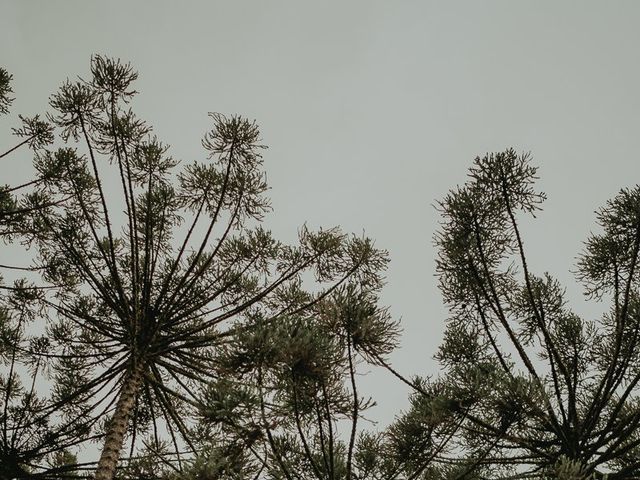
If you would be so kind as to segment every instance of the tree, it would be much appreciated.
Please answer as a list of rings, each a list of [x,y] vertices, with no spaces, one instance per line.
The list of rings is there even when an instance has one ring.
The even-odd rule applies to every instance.
[[[371,403],[359,395],[357,385],[357,363],[368,360],[364,349],[373,349],[383,356],[396,346],[398,325],[391,320],[387,311],[376,306],[380,283],[361,285],[347,283],[301,314],[287,316],[276,328],[265,326],[263,317],[255,317],[256,328],[235,338],[221,353],[221,363],[231,374],[219,383],[212,384],[205,393],[202,412],[204,438],[236,438],[220,456],[228,460],[237,456],[249,456],[241,464],[270,477],[287,479],[300,478],[334,479],[339,478],[366,478],[362,460],[364,437],[358,435],[358,420]]]
[[[238,336],[221,351],[220,363],[230,374],[223,379],[210,385],[203,393],[198,439],[205,439],[194,461],[181,474],[167,478],[182,480],[237,478],[273,478],[289,480],[303,478],[322,480],[349,479],[371,480],[438,479],[452,478],[448,467],[437,466],[435,458],[443,453],[459,425],[459,416],[450,414],[439,394],[439,384],[418,380],[415,385],[425,394],[413,397],[411,408],[386,429],[377,433],[361,427],[367,411],[374,401],[361,397],[358,379],[362,374],[361,364],[378,364],[396,347],[399,328],[386,309],[378,307],[378,285],[359,286],[348,282],[301,315],[288,316],[276,328],[264,325],[261,317],[254,318],[257,327]]]
[[[20,215],[29,212],[31,205],[27,206],[23,205],[16,195],[24,193],[27,189],[44,180],[40,178],[17,186],[4,185],[0,187],[0,231],[5,241],[10,240],[13,234],[18,233],[13,230]],[[18,115],[23,126],[12,129],[14,135],[21,139],[19,143],[0,154],[1,159],[16,151],[21,147],[26,145],[35,152],[53,143],[53,128],[48,122],[41,120],[39,116],[29,117]],[[10,96],[14,91],[11,86],[12,76],[5,69],[0,67],[0,115],[5,115],[9,113],[9,108],[14,99]],[[27,194],[23,200],[27,204],[31,203]],[[3,265],[2,269],[11,268]]]
[[[41,379],[46,362],[47,343],[44,337],[30,337],[27,333],[29,327],[39,316],[37,305],[41,292],[23,278],[16,278],[16,273],[31,272],[32,268],[13,264],[0,266],[0,362],[7,368],[6,375],[0,375],[0,478],[56,478],[67,478],[67,472],[75,467],[75,460],[68,450],[76,445],[83,436],[82,424],[76,421],[63,425],[56,423],[55,415],[40,415],[39,411],[48,401],[47,395],[39,394],[36,390],[36,382]],[[44,179],[39,179],[16,186],[0,185],[0,234],[4,242],[11,242],[22,232],[23,216],[38,209],[38,200],[33,195],[33,187]],[[51,144],[53,138],[52,127],[37,116],[29,118],[19,115],[22,126],[13,129],[13,134],[21,139],[17,145],[0,154],[0,158],[5,163],[9,154],[16,154],[21,147],[25,146],[36,152]],[[13,100],[11,83],[12,77],[6,70],[0,68],[0,115],[6,115]]]
[[[312,232],[302,226],[297,246],[288,246],[276,241],[260,224],[269,209],[257,125],[241,117],[212,114],[213,126],[201,142],[209,159],[181,167],[167,153],[169,149],[150,133],[152,129],[134,115],[129,105],[135,93],[131,84],[138,76],[129,65],[99,56],[92,57],[90,80],[68,81],[51,98],[50,122],[60,131],[61,148],[36,150],[34,162],[38,175],[28,209],[20,217],[19,239],[36,252],[34,268],[39,275],[38,314],[47,319],[48,364],[55,387],[53,400],[42,407],[30,425],[59,410],[67,421],[80,422],[86,432],[103,432],[104,444],[94,478],[113,479],[127,434],[130,439],[129,457],[141,443],[164,463],[181,462],[181,452],[195,450],[191,412],[201,408],[199,384],[226,375],[218,355],[236,336],[260,329],[278,328],[319,304],[346,282],[365,290],[379,284],[387,253],[375,249],[370,239],[343,235],[337,228]],[[166,453],[165,432],[173,453]],[[311,272],[316,283],[308,283]]]
[[[586,295],[594,300],[611,302],[611,309],[598,321],[584,320],[568,308],[561,285],[547,273],[536,277],[527,261],[518,216],[520,212],[534,215],[546,196],[533,189],[537,173],[528,156],[509,150],[476,158],[467,183],[451,192],[438,204],[444,219],[435,240],[439,250],[437,267],[440,288],[451,313],[444,339],[437,356],[446,372],[443,378],[452,403],[467,410],[457,455],[473,459],[472,466],[486,470],[491,478],[629,479],[640,478],[639,400],[637,384],[640,379],[638,337],[640,327],[638,255],[640,247],[640,188],[624,189],[596,214],[601,231],[590,236],[578,261],[577,277],[585,287]]]
[[[0,115],[4,115],[8,114],[10,105],[13,101],[11,95],[13,92],[12,86],[11,88],[12,75],[3,68],[0,67]]]

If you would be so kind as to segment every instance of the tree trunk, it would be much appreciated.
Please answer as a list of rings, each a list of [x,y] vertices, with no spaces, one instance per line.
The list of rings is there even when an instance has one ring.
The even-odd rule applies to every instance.
[[[104,445],[95,475],[95,480],[110,480],[114,479],[117,464],[123,444],[125,435],[131,414],[135,405],[135,401],[142,382],[143,372],[143,366],[139,363],[128,370],[121,388],[115,411],[112,418],[109,423]]]

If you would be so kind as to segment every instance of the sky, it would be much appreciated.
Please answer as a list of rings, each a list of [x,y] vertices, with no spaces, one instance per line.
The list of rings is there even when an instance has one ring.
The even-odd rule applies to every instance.
[[[436,375],[439,369],[434,357],[448,316],[437,287],[433,238],[440,217],[433,205],[464,179],[474,157],[509,148],[531,153],[540,177],[538,185],[549,197],[536,221],[522,221],[524,240],[532,273],[550,272],[565,285],[574,311],[594,320],[603,307],[586,302],[572,272],[587,234],[595,228],[593,212],[622,187],[634,186],[640,177],[640,121],[640,3],[631,1],[396,1],[274,1],[130,2],[3,0],[0,4],[0,64],[14,75],[14,102],[11,115],[0,118],[0,151],[14,144],[8,132],[17,125],[17,113],[31,115],[47,111],[47,99],[67,77],[88,76],[90,56],[97,53],[128,60],[140,73],[134,107],[179,160],[204,160],[200,139],[210,127],[207,112],[238,114],[257,120],[266,146],[264,157],[273,210],[264,223],[278,239],[293,242],[302,223],[314,227],[339,225],[345,231],[374,237],[376,246],[388,250],[391,258],[382,300],[404,329],[401,346],[391,357],[393,366],[405,375]],[[407,388],[386,372],[372,367],[360,390],[379,403],[367,416],[384,427],[407,403]],[[28,179],[30,159],[25,151],[0,166],[0,183],[16,184]]]

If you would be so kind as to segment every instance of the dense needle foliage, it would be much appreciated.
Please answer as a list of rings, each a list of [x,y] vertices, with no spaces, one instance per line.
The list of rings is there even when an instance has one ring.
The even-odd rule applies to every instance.
[[[582,319],[568,308],[561,285],[547,273],[535,275],[529,265],[519,224],[522,214],[536,214],[546,196],[535,189],[536,171],[528,157],[509,150],[476,158],[465,184],[452,190],[439,204],[443,219],[435,240],[438,249],[437,274],[450,317],[437,357],[443,372],[436,380],[407,379],[390,365],[389,354],[398,346],[399,326],[378,302],[388,257],[367,238],[345,235],[335,228],[313,232],[301,226],[296,246],[279,243],[262,224],[270,209],[261,155],[264,149],[256,123],[241,117],[212,114],[201,161],[179,162],[131,108],[137,72],[122,62],[94,55],[88,80],[66,81],[50,99],[51,113],[44,118],[19,116],[18,144],[0,153],[2,163],[29,149],[33,154],[34,178],[18,186],[0,186],[0,233],[5,243],[26,248],[30,265],[0,265],[0,478],[62,478],[198,480],[211,479],[335,480],[640,479],[640,350],[640,307],[638,261],[640,253],[640,187],[624,189],[596,213],[600,230],[588,237],[575,272],[590,299],[611,304],[602,319]],[[382,366],[412,389],[409,408],[379,433],[366,428],[366,410],[375,403],[359,389],[359,378],[369,366]],[[0,114],[8,114],[12,99],[11,74],[0,68]],[[101,448],[100,460],[80,463],[73,453],[93,439]]]
[[[370,239],[344,235],[335,228],[313,232],[301,227],[298,245],[290,246],[277,241],[259,224],[269,209],[258,127],[247,119],[212,114],[213,127],[202,140],[207,159],[179,166],[146,124],[135,116],[128,105],[135,93],[131,86],[137,75],[128,65],[98,56],[92,59],[90,80],[67,81],[51,99],[50,121],[58,130],[62,144],[57,148],[37,148],[34,163],[37,175],[15,234],[36,254],[33,267],[40,275],[37,289],[29,304],[48,328],[41,338],[22,338],[21,348],[47,364],[47,377],[53,384],[53,398],[39,409],[30,426],[56,412],[66,426],[81,421],[84,435],[106,436],[96,478],[112,478],[126,436],[129,440],[129,457],[142,445],[179,469],[181,452],[194,450],[192,414],[201,407],[200,384],[225,375],[217,356],[234,337],[257,328],[278,328],[315,306],[345,282],[363,292],[378,288],[387,254],[374,248]],[[37,351],[23,346],[38,341],[47,347]]]
[[[52,415],[43,415],[42,410],[50,400],[49,392],[38,392],[37,386],[47,365],[45,355],[47,348],[47,338],[29,335],[28,331],[35,325],[37,331],[41,312],[39,308],[42,292],[31,283],[19,276],[24,273],[33,272],[34,268],[16,263],[0,265],[0,363],[3,368],[0,376],[0,478],[65,478],[70,468],[76,469],[74,456],[67,450],[74,447],[87,435],[80,419],[75,419],[63,424],[56,422]],[[35,212],[33,201],[33,187],[45,179],[39,178],[16,186],[0,185],[0,234],[5,242],[17,239],[24,231],[24,215]],[[21,147],[27,147],[36,153],[53,142],[52,126],[38,117],[18,116],[22,126],[13,129],[13,134],[19,138],[19,143],[0,154],[3,170],[12,168]],[[12,76],[0,67],[0,114],[8,114],[12,101]]]
[[[439,249],[438,270],[441,291],[452,315],[438,357],[446,372],[444,379],[453,399],[467,410],[460,447],[476,459],[477,470],[485,478],[548,478],[575,479],[598,478],[627,479],[640,477],[639,437],[640,411],[638,402],[639,360],[638,256],[640,244],[640,188],[624,189],[596,214],[601,231],[590,236],[578,262],[577,276],[592,299],[610,302],[612,308],[599,320],[583,319],[569,309],[561,285],[547,273],[535,275],[528,264],[518,222],[519,213],[534,214],[546,197],[535,190],[536,168],[531,166],[529,157],[509,150],[475,159],[467,184],[452,191],[439,203],[444,219],[436,240]]]

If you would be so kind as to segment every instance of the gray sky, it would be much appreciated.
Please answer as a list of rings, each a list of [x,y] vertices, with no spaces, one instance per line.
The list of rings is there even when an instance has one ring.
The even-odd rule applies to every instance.
[[[91,53],[101,53],[130,61],[140,73],[135,111],[153,125],[160,140],[172,145],[172,156],[185,160],[204,159],[199,139],[209,127],[207,112],[238,113],[258,120],[267,149],[265,162],[274,210],[265,223],[282,240],[293,241],[299,225],[334,226],[375,237],[377,246],[390,250],[391,263],[383,299],[405,328],[401,348],[391,357],[396,368],[407,375],[437,373],[434,355],[447,317],[436,286],[432,240],[439,218],[432,204],[463,179],[474,156],[511,147],[532,153],[541,177],[539,185],[550,197],[537,221],[523,225],[531,269],[538,274],[548,270],[565,284],[576,311],[592,319],[602,307],[586,305],[570,271],[594,220],[593,212],[622,187],[635,185],[639,178],[640,120],[640,3],[572,1],[312,2],[291,1],[183,2],[78,1],[46,2],[4,0],[0,5],[0,64],[14,74],[15,101],[11,115],[0,119],[0,146],[14,145],[7,133],[19,114],[44,113],[48,96],[68,77],[87,76]],[[364,382],[364,390],[380,403],[368,416],[385,424],[406,404],[407,390],[385,372],[375,370]],[[28,178],[29,155],[21,154],[0,169],[0,183],[15,183]]]

